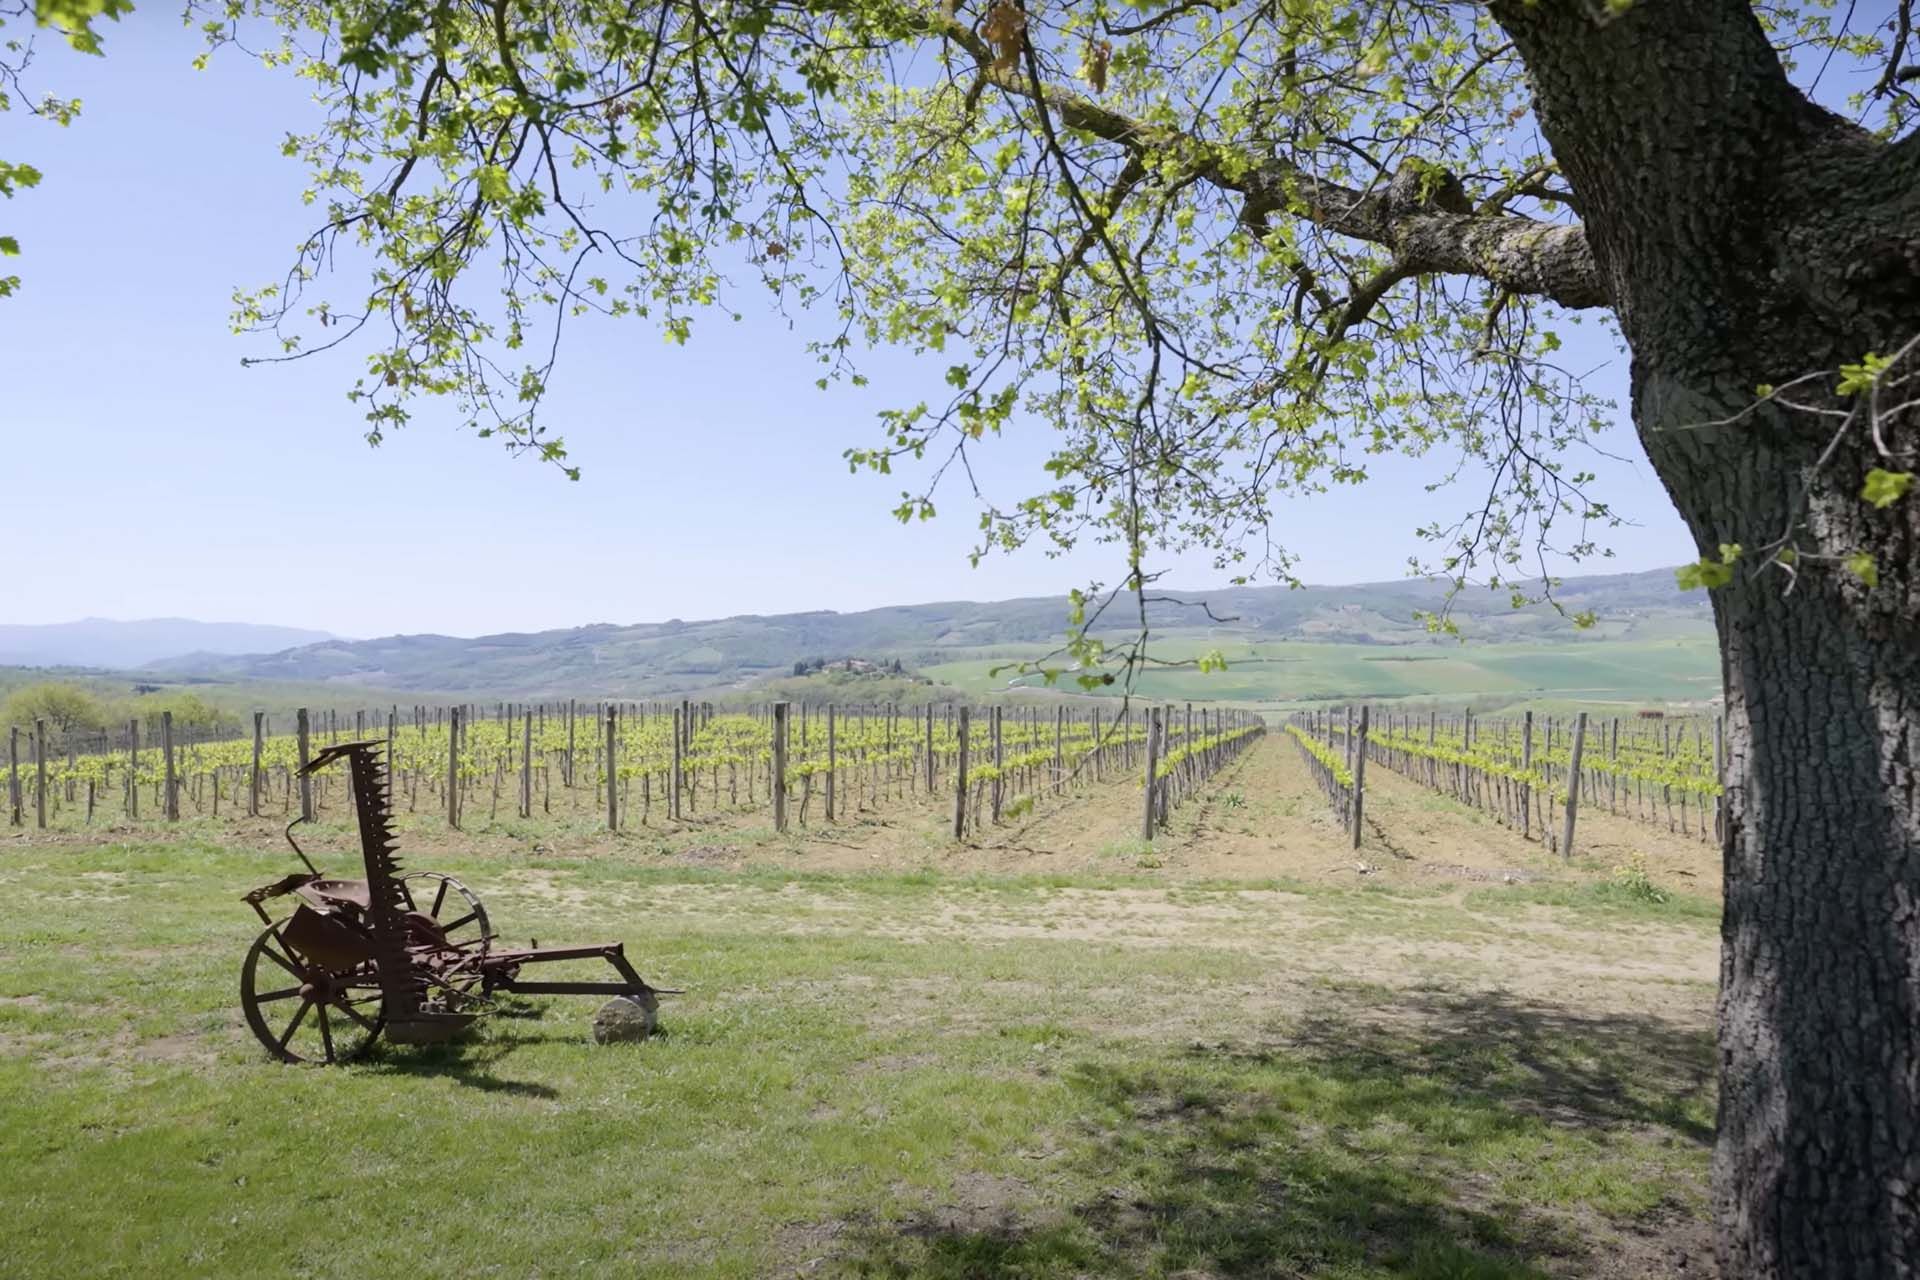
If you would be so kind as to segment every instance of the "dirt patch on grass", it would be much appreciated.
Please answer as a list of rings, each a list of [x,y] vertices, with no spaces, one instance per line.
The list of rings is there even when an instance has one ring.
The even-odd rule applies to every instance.
[[[1014,1221],[1016,1212],[1030,1205],[1034,1199],[1034,1189],[1020,1178],[967,1170],[955,1176],[946,1192],[933,1203],[925,1215],[910,1221],[904,1228],[905,1233],[966,1231],[973,1232],[1006,1227]]]
[[[490,878],[488,897],[498,893],[504,896],[521,896],[533,898],[566,909],[584,909],[601,899],[601,895],[587,888],[565,883],[553,872],[534,869],[507,869]]]
[[[0,1057],[19,1057],[36,1056],[47,1046],[55,1042],[56,1038],[50,1034],[0,1031]]]
[[[1361,981],[1413,982],[1463,977],[1541,993],[1607,980],[1680,991],[1711,987],[1718,974],[1712,931],[1693,922],[1659,923],[1591,917],[1540,904],[1489,911],[1468,906],[1464,895],[1481,889],[1415,897],[1359,893],[1323,894],[1271,889],[1201,891],[1151,888],[1065,889],[1011,897],[968,890],[887,897],[790,886],[780,890],[744,885],[674,885],[649,888],[643,895],[652,909],[670,908],[687,924],[709,923],[723,932],[755,931],[791,935],[843,934],[935,945],[1050,941],[1136,949],[1199,948],[1269,959],[1290,975],[1336,974]]]
[[[793,1275],[802,1276],[832,1273],[824,1271],[840,1248],[842,1239],[853,1225],[849,1220],[836,1218],[815,1222],[783,1224],[774,1234],[772,1244],[775,1255],[784,1260]]]
[[[1716,1268],[1712,1224],[1708,1215],[1689,1206],[1666,1203],[1651,1213],[1621,1225],[1587,1214],[1584,1225],[1596,1245],[1589,1260],[1594,1269],[1585,1273],[1601,1280],[1660,1280],[1687,1276],[1712,1277]]]
[[[1536,882],[1545,879],[1542,873],[1519,868],[1500,868],[1442,864],[1422,864],[1419,870],[1422,875],[1437,879],[1483,883],[1522,884]]]
[[[140,1061],[170,1063],[211,1063],[219,1058],[218,1050],[202,1037],[189,1034],[175,1034],[156,1038],[134,1040],[127,1052]]]
[[[0,1055],[31,1056],[49,1070],[105,1069],[123,1070],[137,1063],[162,1064],[175,1067],[208,1067],[219,1061],[222,1045],[204,1036],[184,1032],[154,1037],[142,1037],[128,1027],[121,1027],[109,1036],[88,1041],[37,1034],[10,1036],[0,1032]]]

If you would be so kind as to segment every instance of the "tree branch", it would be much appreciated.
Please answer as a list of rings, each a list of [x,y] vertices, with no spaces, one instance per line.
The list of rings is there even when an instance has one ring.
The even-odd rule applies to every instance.
[[[1330,232],[1389,247],[1409,275],[1444,273],[1477,276],[1509,292],[1540,296],[1574,309],[1607,306],[1610,300],[1582,227],[1505,214],[1451,212],[1396,198],[1391,190],[1362,190],[1322,179],[1279,157],[1252,155],[1228,145],[1207,141],[1169,126],[1150,124],[1059,85],[1043,85],[1016,69],[998,68],[988,43],[965,25],[936,15],[921,19],[927,29],[955,42],[973,56],[983,79],[1009,93],[1037,102],[1065,127],[1112,142],[1143,158],[1179,157],[1188,171],[1219,189],[1245,196],[1253,222],[1275,211],[1306,219]]]

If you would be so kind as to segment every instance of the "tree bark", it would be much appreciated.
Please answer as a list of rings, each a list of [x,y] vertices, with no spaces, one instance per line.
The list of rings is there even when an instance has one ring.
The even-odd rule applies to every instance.
[[[1703,554],[1717,559],[1723,542],[1759,551],[1784,537],[1799,551],[1796,576],[1743,556],[1730,584],[1714,592],[1727,701],[1728,789],[1719,1035],[1720,1114],[1713,1170],[1718,1262],[1726,1277],[1920,1275],[1920,656],[1920,500],[1877,511],[1858,496],[1867,468],[1883,462],[1862,422],[1757,403],[1757,388],[1897,350],[1920,330],[1920,166],[1912,140],[1890,147],[1808,101],[1791,86],[1746,0],[1648,0],[1609,22],[1576,0],[1495,0],[1494,10],[1526,58],[1541,122],[1583,210],[1587,238],[1633,356],[1633,413],[1642,442]],[[1844,412],[1825,375],[1799,399]],[[1877,587],[1843,567],[1856,550],[1875,557]],[[1895,448],[1913,448],[1915,421],[1894,423]]]

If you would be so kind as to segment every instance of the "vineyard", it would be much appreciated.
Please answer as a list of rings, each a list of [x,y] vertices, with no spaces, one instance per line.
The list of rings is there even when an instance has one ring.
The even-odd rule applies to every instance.
[[[1593,806],[1703,840],[1719,836],[1723,825],[1723,726],[1720,720],[1633,719],[1593,722],[1582,712],[1570,722],[1535,718],[1481,720],[1468,713],[1447,720],[1432,711],[1422,718],[1363,708],[1324,711],[1299,713],[1286,726],[1332,806],[1358,842],[1364,811],[1364,772],[1368,760],[1474,808],[1529,837],[1537,834],[1549,849],[1571,857],[1579,806]]]
[[[117,1275],[135,1253],[165,1273],[248,1274],[342,1256],[379,1275],[389,1216],[448,1265],[534,1275],[560,1255],[608,1273],[657,1275],[1230,1275],[1284,1225],[1299,1273],[1371,1275],[1672,1275],[1674,1257],[1695,1257],[1705,1169],[1719,870],[1700,839],[1667,834],[1658,776],[1709,776],[1708,725],[1587,725],[1579,857],[1563,863],[1539,832],[1563,814],[1579,723],[1535,722],[1531,782],[1485,767],[1525,753],[1526,724],[1339,708],[1273,725],[1237,708],[1091,701],[1061,706],[564,703],[263,714],[216,732],[153,712],[111,734],[58,735],[51,720],[0,730],[8,818],[0,876],[0,1164],[17,1223],[0,1233],[0,1274]],[[320,827],[294,830],[323,872],[359,866],[347,770],[299,766],[351,740],[378,744],[408,870],[466,885],[505,945],[622,939],[638,972],[673,992],[644,1044],[598,1044],[595,1011],[568,996],[508,990],[460,1040],[425,1048],[383,1041],[352,1066],[305,1069],[275,1063],[247,1022],[248,888],[298,869],[277,830],[311,812]],[[459,1158],[488,1176],[457,1180],[415,1150],[425,1132],[474,1135]],[[1224,1228],[1167,1246],[1165,1220],[1114,1200],[1113,1188]],[[339,1216],[285,1215],[318,1184],[369,1231],[339,1233]],[[540,1231],[473,1237],[474,1214],[538,1221]],[[1034,1251],[1003,1252],[1004,1222],[1041,1232]],[[1500,1234],[1545,1197],[1539,1236]],[[1325,1195],[1332,1206],[1297,1227],[1284,1215]],[[1604,814],[1614,758],[1619,820]],[[599,976],[571,959],[561,983]]]
[[[1068,713],[1065,708],[818,706],[781,702],[734,712],[699,703],[570,703],[515,706],[299,712],[291,731],[275,731],[262,713],[253,716],[253,732],[175,732],[170,717],[162,719],[157,741],[143,740],[140,724],[51,746],[46,723],[8,731],[10,822],[44,828],[92,824],[105,810],[128,819],[261,814],[313,818],[344,812],[351,801],[342,778],[302,776],[300,767],[319,749],[345,740],[382,743],[398,812],[439,814],[455,829],[471,816],[600,813],[610,831],[713,812],[767,812],[777,831],[876,809],[914,797],[951,796],[953,836],[1021,816],[1080,780],[1141,778],[1143,834],[1150,838],[1169,810],[1265,731],[1263,721],[1241,710],[1191,706]]]

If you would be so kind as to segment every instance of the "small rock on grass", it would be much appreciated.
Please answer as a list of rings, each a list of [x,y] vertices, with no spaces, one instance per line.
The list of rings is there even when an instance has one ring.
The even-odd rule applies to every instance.
[[[592,1026],[594,1040],[601,1044],[638,1042],[647,1039],[656,1027],[658,1002],[652,994],[632,997],[622,996],[610,1000],[595,1013]]]

